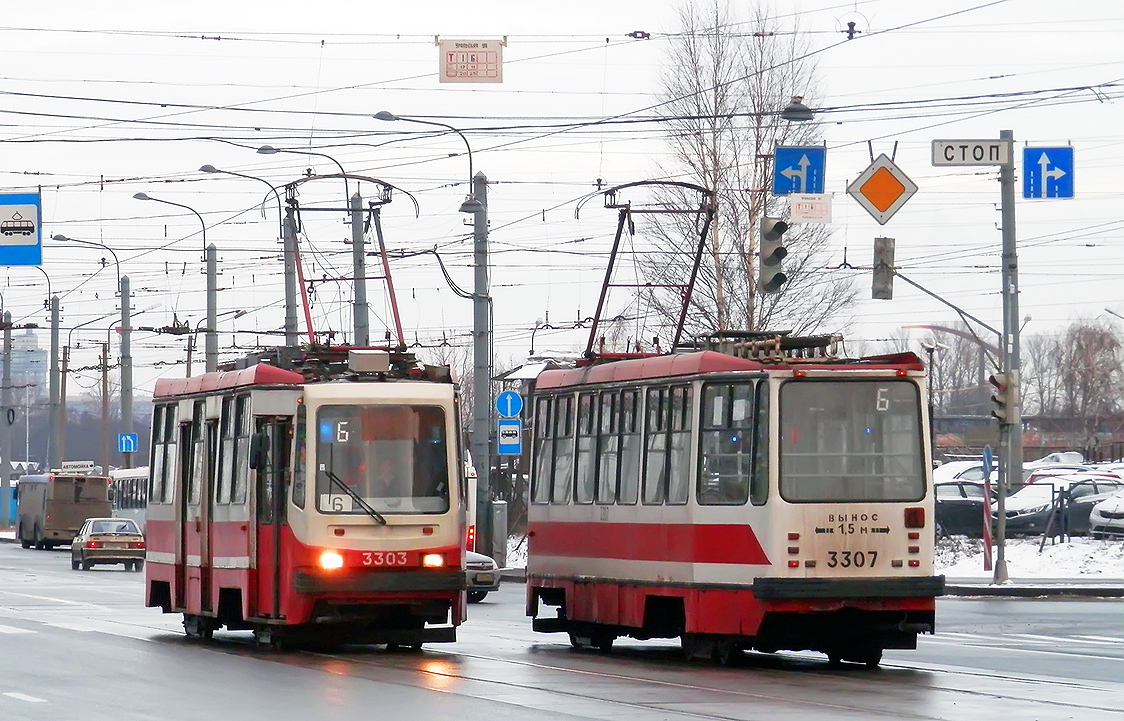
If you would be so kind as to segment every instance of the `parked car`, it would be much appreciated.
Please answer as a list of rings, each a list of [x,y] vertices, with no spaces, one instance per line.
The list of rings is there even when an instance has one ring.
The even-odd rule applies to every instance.
[[[85,521],[73,541],[71,548],[71,564],[73,570],[90,570],[94,565],[122,563],[126,570],[139,571],[143,568],[146,550],[144,536],[135,522],[128,518],[90,518]]]
[[[1093,506],[1124,488],[1124,481],[1117,477],[1088,473],[1077,473],[1051,477],[1026,486],[1006,499],[1006,526],[1008,535],[1043,533],[1047,528],[1051,517],[1057,508],[1060,516],[1053,521],[1052,533],[1086,534],[1090,529],[1090,516]],[[992,504],[993,517],[996,517],[996,505]]]
[[[490,557],[471,551],[466,551],[466,567],[468,583],[467,600],[471,603],[477,603],[483,600],[489,592],[498,590],[500,583],[500,575],[495,561]]]
[[[1100,538],[1108,536],[1124,536],[1124,491],[1115,494],[1095,504],[1090,513],[1089,522],[1091,535],[1095,538]]]
[[[975,481],[983,481],[984,476],[982,458],[973,460],[958,460],[950,461],[936,467],[933,471],[934,483],[956,480]],[[993,465],[992,478],[996,477],[996,466]]]
[[[964,535],[972,537],[981,537],[985,517],[985,497],[983,483],[965,480],[955,480],[934,483],[935,507],[935,519],[938,537],[952,535]]]

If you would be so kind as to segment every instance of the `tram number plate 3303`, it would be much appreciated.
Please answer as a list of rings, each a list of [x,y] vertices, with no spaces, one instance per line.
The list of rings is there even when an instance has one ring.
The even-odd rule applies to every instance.
[[[361,562],[363,566],[405,566],[409,565],[409,553],[405,551],[400,551],[396,552],[361,552]]]
[[[830,568],[857,568],[874,567],[878,556],[878,551],[854,551],[846,550],[844,551],[829,551],[826,565]]]

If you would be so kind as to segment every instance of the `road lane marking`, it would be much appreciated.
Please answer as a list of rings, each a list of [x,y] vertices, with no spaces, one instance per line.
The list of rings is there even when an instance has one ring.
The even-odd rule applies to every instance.
[[[75,606],[80,606],[103,611],[113,611],[110,607],[89,603],[51,597],[20,593],[12,591],[0,590],[0,594],[4,594],[8,595],[37,600],[48,601],[61,604]]]
[[[0,633],[9,634],[18,634],[37,633],[34,630],[2,625],[0,625]]]
[[[31,703],[43,703],[47,700],[17,692],[6,692],[2,695],[15,699]]]
[[[62,622],[47,622],[47,625],[52,627],[81,632],[92,632],[97,630],[87,625],[82,625],[74,623]]]
[[[1077,636],[1077,638],[1116,643],[1119,644],[1124,643],[1124,638],[1107,636],[1083,635]]]

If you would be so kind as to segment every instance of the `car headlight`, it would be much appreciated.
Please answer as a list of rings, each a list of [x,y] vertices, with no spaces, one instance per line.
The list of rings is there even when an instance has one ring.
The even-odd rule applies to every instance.
[[[1030,508],[1014,510],[1017,516],[1037,514],[1048,511],[1051,507],[1051,504],[1046,504]]]

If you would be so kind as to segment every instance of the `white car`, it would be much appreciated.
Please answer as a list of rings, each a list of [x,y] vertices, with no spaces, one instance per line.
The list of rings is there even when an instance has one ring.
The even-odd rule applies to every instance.
[[[1124,536],[1124,491],[1115,494],[1093,506],[1089,517],[1090,531],[1094,538],[1099,538],[1109,536]]]

